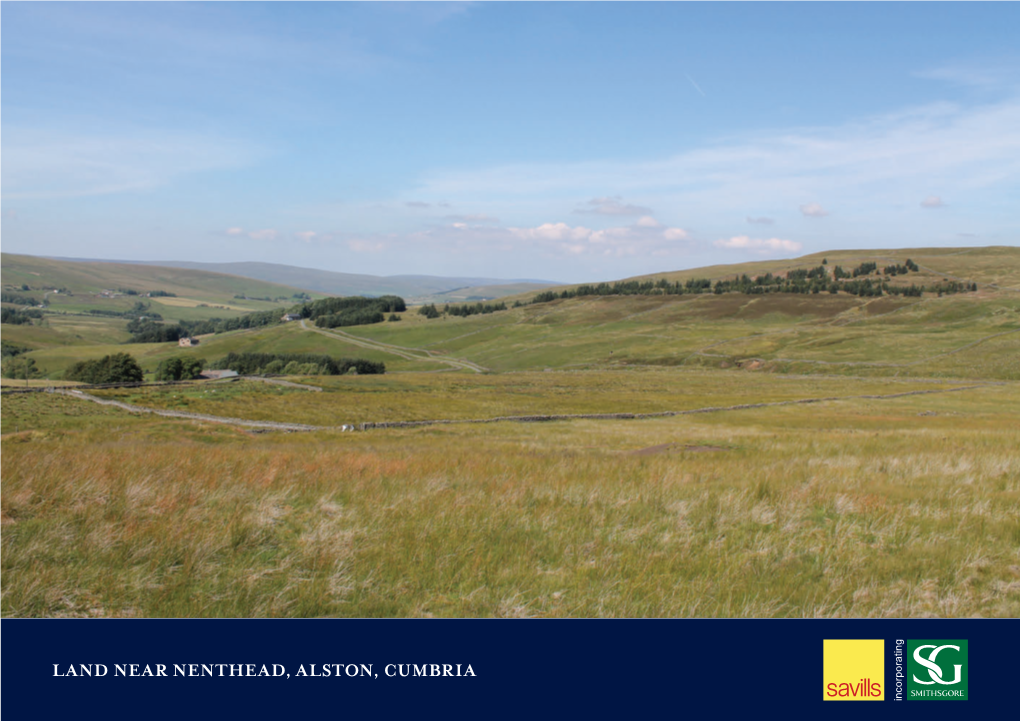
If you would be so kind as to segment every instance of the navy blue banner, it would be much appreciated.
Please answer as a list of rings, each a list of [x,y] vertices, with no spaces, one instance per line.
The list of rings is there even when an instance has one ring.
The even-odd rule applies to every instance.
[[[986,718],[1015,715],[1020,622],[1013,620],[91,620],[7,620],[2,621],[2,711],[16,718],[101,713],[104,718],[197,719],[235,718],[241,715],[424,716],[508,718],[685,716],[689,714],[801,713],[839,718]],[[911,639],[967,639],[966,701],[895,701],[898,643]],[[868,677],[866,687],[849,677],[844,700],[823,701],[823,642],[827,639],[883,639],[884,678]],[[949,674],[922,678],[923,688],[951,688]],[[885,700],[853,701],[882,689]]]

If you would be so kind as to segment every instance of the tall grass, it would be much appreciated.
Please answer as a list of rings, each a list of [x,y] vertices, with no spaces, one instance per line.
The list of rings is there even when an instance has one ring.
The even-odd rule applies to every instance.
[[[1020,426],[1015,415],[1017,388],[1009,386],[986,391],[711,414],[693,418],[604,423],[583,421],[530,425],[453,426],[352,434],[251,435],[232,429],[106,413],[92,429],[66,427],[4,435],[2,514],[3,615],[14,616],[1016,616],[1020,611]],[[56,401],[37,397],[5,402],[26,404]],[[35,424],[45,427],[44,408]]]

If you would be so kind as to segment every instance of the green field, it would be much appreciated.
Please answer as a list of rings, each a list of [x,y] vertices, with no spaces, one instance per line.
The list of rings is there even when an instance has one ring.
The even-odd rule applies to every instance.
[[[122,320],[49,315],[42,326],[3,326],[4,339],[38,348],[28,355],[54,379],[72,362],[127,350],[150,372],[164,358],[188,352],[211,361],[231,351],[326,353],[386,362],[386,375],[289,378],[296,386],[244,380],[97,391],[3,395],[2,614],[6,616],[429,616],[1016,617],[1020,607],[1020,250],[990,249],[827,252],[828,264],[913,258],[927,275],[978,282],[978,293],[912,298],[778,295],[626,296],[558,300],[480,316],[427,319],[410,309],[399,322],[321,332],[298,323],[206,337],[194,350],[167,344],[122,344]],[[818,265],[819,257],[686,272],[688,278]],[[436,423],[341,432],[339,425],[404,422]],[[313,427],[302,432],[273,431],[273,422]],[[500,419],[552,415],[542,422]]]

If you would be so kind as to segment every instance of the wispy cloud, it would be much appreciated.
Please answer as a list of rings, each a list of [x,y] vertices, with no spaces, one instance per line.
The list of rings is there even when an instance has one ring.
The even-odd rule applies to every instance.
[[[929,209],[935,209],[945,207],[946,205],[940,196],[931,195],[927,197],[920,203],[921,207]]]
[[[475,214],[457,215],[445,215],[443,219],[464,223],[494,223],[498,222],[498,218],[483,214]]]
[[[730,250],[740,250],[751,251],[761,254],[794,253],[801,251],[803,246],[800,242],[775,238],[764,239],[754,238],[744,235],[715,241],[714,246]]]
[[[685,77],[689,80],[691,84],[697,91],[703,97],[707,97],[700,87],[693,79],[689,74],[685,73]]]
[[[969,63],[949,65],[916,72],[915,77],[941,81],[959,85],[985,89],[1016,87],[1020,82],[1020,66],[1015,61],[990,64]]]
[[[356,238],[347,241],[348,248],[357,253],[380,253],[386,250],[387,246],[385,242],[379,240],[363,238]]]
[[[5,199],[21,198],[38,199],[91,196],[147,191],[188,175],[206,171],[240,167],[255,161],[262,153],[248,144],[226,138],[185,134],[168,131],[124,132],[113,135],[83,134],[52,130],[5,126],[2,138],[3,167],[2,190]]]
[[[652,210],[646,207],[623,203],[620,196],[613,197],[601,197],[592,199],[587,202],[587,207],[574,210],[575,214],[587,214],[607,216],[649,216],[653,214]]]
[[[749,224],[768,225],[773,225],[775,221],[769,217],[753,217],[747,216],[746,220]]]
[[[811,203],[799,206],[801,212],[803,216],[820,218],[829,215],[829,211],[825,210],[819,203]]]
[[[657,205],[684,206],[715,214],[742,210],[752,198],[757,205],[797,207],[808,197],[831,197],[860,204],[892,204],[905,192],[923,193],[934,182],[948,190],[991,188],[1013,181],[1020,173],[1020,97],[1001,102],[967,107],[942,102],[827,127],[793,128],[781,132],[747,134],[718,140],[713,144],[659,160],[643,161],[596,161],[561,164],[517,164],[467,170],[435,172],[422,180],[419,192],[479,203],[535,203],[576,193],[578,189],[615,188],[626,194],[657,198]],[[619,196],[597,197],[575,212],[596,215],[651,215],[648,208],[626,205]],[[806,203],[806,210],[819,204]]]
[[[432,207],[430,203],[419,201],[408,201],[403,204],[407,207],[414,208],[427,208]]]

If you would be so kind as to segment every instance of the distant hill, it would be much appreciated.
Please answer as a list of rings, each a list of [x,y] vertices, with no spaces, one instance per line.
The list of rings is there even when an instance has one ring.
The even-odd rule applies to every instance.
[[[199,269],[183,269],[145,264],[63,260],[5,253],[0,256],[0,269],[4,285],[19,285],[65,287],[73,292],[95,292],[107,289],[127,288],[139,291],[164,290],[178,295],[211,300],[224,300],[240,294],[255,297],[289,297],[295,293],[313,289]]]
[[[123,261],[87,260],[91,263],[103,263],[138,264],[196,270],[245,277],[333,295],[376,295],[395,294],[410,300],[436,300],[439,295],[460,289],[482,287],[479,292],[472,291],[472,296],[496,298],[560,284],[554,281],[534,280],[507,280],[471,277],[445,277],[418,275],[379,276],[345,273],[262,262],[242,262],[212,263],[188,261]]]

